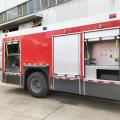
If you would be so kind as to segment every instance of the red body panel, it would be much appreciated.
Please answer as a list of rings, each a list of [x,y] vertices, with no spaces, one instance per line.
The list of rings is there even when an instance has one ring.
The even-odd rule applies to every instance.
[[[52,72],[53,74],[52,67],[52,39],[53,35],[68,34],[68,33],[81,32],[93,30],[97,30],[100,24],[102,27],[102,29],[110,28],[115,27],[119,27],[120,25],[120,20],[116,20],[118,21],[110,21],[102,23],[94,24],[83,26],[78,27],[70,28],[59,30],[46,32],[34,34],[32,34],[20,36],[9,38],[7,38],[7,37],[3,39],[3,43],[6,41],[14,40],[18,40],[21,41],[21,72],[23,75],[24,69],[24,64],[30,64],[28,63],[35,64],[49,64],[49,76],[52,77]],[[83,36],[81,33],[81,44],[80,42],[81,47],[80,52],[81,55],[79,56],[81,57],[80,60],[81,65],[80,66],[81,71],[80,76],[81,74],[81,80],[83,77],[83,46],[82,42],[83,40]],[[3,55],[2,59],[3,63],[2,65],[2,69],[3,73],[5,71],[4,60],[4,44],[3,44],[2,49]]]

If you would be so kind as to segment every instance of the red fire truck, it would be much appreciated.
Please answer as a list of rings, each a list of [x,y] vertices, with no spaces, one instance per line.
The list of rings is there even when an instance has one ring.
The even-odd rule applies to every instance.
[[[3,82],[18,85],[22,87],[27,88],[31,95],[35,97],[43,97],[47,95],[50,90],[59,91],[77,94],[84,95],[106,98],[111,99],[120,100],[120,43],[120,13],[117,12],[112,14],[107,14],[86,18],[74,20],[66,22],[43,26],[26,29],[13,32],[9,32],[4,34],[2,46],[2,64]]]

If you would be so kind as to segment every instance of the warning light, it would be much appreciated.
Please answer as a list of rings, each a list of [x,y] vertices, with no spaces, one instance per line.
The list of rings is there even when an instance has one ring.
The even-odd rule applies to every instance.
[[[115,13],[111,13],[113,14],[109,14],[109,19],[116,18],[117,16],[117,14]]]

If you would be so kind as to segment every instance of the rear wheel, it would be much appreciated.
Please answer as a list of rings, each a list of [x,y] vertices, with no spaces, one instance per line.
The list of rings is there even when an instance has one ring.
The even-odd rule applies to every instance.
[[[40,98],[38,97],[45,97],[47,95],[48,91],[48,85],[47,80],[43,73],[39,72],[35,72],[33,73],[28,77],[27,86],[29,92],[32,96]]]

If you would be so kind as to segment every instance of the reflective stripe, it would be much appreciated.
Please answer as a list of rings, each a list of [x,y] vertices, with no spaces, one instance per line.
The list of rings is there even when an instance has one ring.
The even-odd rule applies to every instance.
[[[98,81],[99,84],[104,84],[104,81]]]
[[[79,78],[75,78],[65,77],[56,77],[54,76],[55,79],[66,80],[79,80]]]
[[[110,86],[111,85],[117,84],[114,82],[109,82]]]
[[[50,64],[46,63],[47,64],[41,63],[22,63],[25,65],[44,65],[48,66]]]
[[[92,80],[88,80],[88,83],[93,83],[95,81]]]
[[[109,80],[105,80],[93,79],[95,80],[89,79],[84,79],[85,82],[92,83],[105,84],[118,85],[120,85],[120,81]]]

